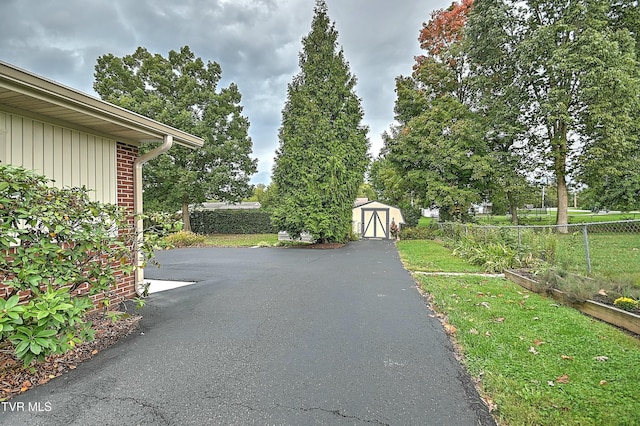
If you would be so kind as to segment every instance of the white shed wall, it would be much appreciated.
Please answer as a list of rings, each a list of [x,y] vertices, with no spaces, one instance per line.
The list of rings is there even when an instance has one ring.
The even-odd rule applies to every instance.
[[[368,223],[371,218],[372,213],[367,210],[372,209],[388,209],[389,213],[388,218],[389,226],[394,221],[399,228],[404,221],[401,210],[395,207],[378,202],[371,202],[357,207],[353,208],[352,213],[352,227],[354,234],[362,236],[363,225],[362,216],[362,210],[365,209],[365,216],[364,223]]]
[[[0,111],[0,162],[30,169],[53,180],[56,187],[77,187],[86,186],[90,191],[90,197],[96,201],[115,204],[117,199],[116,180],[116,141],[102,137],[44,122],[11,113]]]

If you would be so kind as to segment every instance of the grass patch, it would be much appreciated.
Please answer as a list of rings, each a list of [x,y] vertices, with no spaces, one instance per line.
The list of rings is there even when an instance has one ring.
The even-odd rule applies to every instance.
[[[404,240],[397,243],[401,259],[407,269],[415,271],[430,272],[468,272],[475,273],[482,272],[482,268],[470,264],[464,260],[451,254],[451,250],[445,247],[437,241],[429,240]]]
[[[569,224],[592,223],[615,221],[630,220],[640,219],[640,213],[635,212],[621,213],[600,213],[596,214],[591,212],[569,210],[568,214]],[[541,213],[533,211],[519,210],[519,217],[521,224],[536,225],[556,225],[556,210]],[[501,215],[475,215],[475,222],[481,225],[511,225],[511,216]]]
[[[624,233],[607,234],[603,233],[592,233],[588,236],[592,271],[593,275],[614,279],[619,278],[625,279],[631,276],[635,276],[640,286],[640,234]],[[582,272],[586,272],[586,257],[583,237],[581,233],[563,235],[557,235],[558,244],[556,250],[558,264],[564,268],[570,270]]]
[[[204,244],[208,246],[219,247],[250,247],[259,246],[268,247],[278,245],[278,234],[212,234],[210,235],[206,235]]]
[[[450,324],[447,328],[457,341],[467,369],[472,376],[481,380],[481,392],[497,405],[496,416],[501,424],[518,425],[530,424],[548,425],[640,424],[640,401],[637,397],[637,390],[640,379],[640,341],[606,324],[590,318],[570,308],[558,305],[552,300],[530,292],[506,280],[480,277],[448,277],[418,276],[419,284],[430,296],[434,309]]]
[[[428,227],[434,224],[438,223],[438,218],[425,217],[423,216],[419,219],[417,227]]]
[[[257,246],[264,247],[269,247],[278,245],[278,234],[220,234],[200,235],[181,231],[176,233],[169,235],[163,240],[172,247],[189,247],[193,246],[204,247],[253,247]]]
[[[482,395],[498,408],[493,412],[500,425],[559,425],[640,424],[640,401],[637,397],[637,384],[640,380],[640,341],[609,325],[586,316],[571,308],[556,304],[553,300],[533,293],[507,280],[474,276],[451,277],[417,276],[418,283],[429,295],[432,305],[457,344],[467,370],[478,381]],[[420,268],[453,272],[465,272],[468,264],[457,270],[456,266],[460,260],[435,241],[400,241],[397,246],[407,269]]]

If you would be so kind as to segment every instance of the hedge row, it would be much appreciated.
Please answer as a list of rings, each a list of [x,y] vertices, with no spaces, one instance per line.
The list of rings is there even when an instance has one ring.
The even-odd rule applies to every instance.
[[[199,234],[252,234],[275,233],[279,231],[272,226],[269,213],[258,210],[214,210],[210,211],[196,211],[191,213],[190,216],[192,231]]]

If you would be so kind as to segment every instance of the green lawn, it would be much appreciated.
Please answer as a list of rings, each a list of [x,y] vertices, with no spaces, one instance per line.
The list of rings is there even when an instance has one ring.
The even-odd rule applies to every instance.
[[[481,390],[497,407],[495,414],[501,424],[518,425],[625,425],[640,424],[640,400],[637,393],[640,380],[640,341],[611,326],[588,317],[573,309],[555,304],[553,300],[533,294],[506,280],[477,277],[447,277],[419,276],[418,280],[423,289],[431,295],[434,307],[440,315],[446,316],[449,325],[447,329],[452,333],[464,357],[463,363],[474,378],[481,378]]]
[[[640,399],[636,397],[640,376],[640,341],[611,326],[583,315],[570,308],[557,305],[553,300],[531,293],[507,280],[474,276],[453,277],[431,276],[417,276],[418,283],[428,294],[433,306],[462,354],[464,364],[471,375],[479,381],[481,394],[495,406],[494,414],[501,425],[623,425],[640,424]],[[463,264],[458,271],[454,271],[461,260],[434,241],[400,241],[397,246],[407,269],[446,270],[450,272],[470,271],[475,268]]]
[[[640,287],[640,233],[631,233],[627,234],[621,233],[591,233],[588,237],[592,270],[593,275],[614,279],[634,279]],[[556,250],[558,263],[566,269],[578,272],[586,273],[586,258],[584,240],[582,233],[564,235],[557,235],[557,245]]]
[[[595,214],[591,212],[569,210],[569,224],[590,223],[629,220],[635,220],[640,219],[640,213],[609,213]],[[556,221],[556,211],[549,211],[545,214],[541,214],[531,211],[519,211],[519,218],[522,223],[533,225],[555,225]],[[504,215],[497,216],[491,215],[476,215],[475,220],[478,224],[493,225],[511,225],[511,217]]]
[[[591,212],[574,210],[569,210],[569,224],[604,222],[626,220],[636,220],[640,219],[640,212],[621,213],[595,214]],[[519,212],[519,218],[524,223],[532,225],[555,225],[556,215],[556,211],[549,211],[545,214],[539,214],[534,211],[528,211],[524,210]],[[475,222],[480,225],[502,225],[506,226],[511,225],[511,216],[503,215],[475,215]],[[438,219],[421,217],[417,226],[428,226],[432,223],[437,223]]]
[[[278,242],[278,234],[211,234],[205,236],[205,241],[203,245],[217,247],[243,247],[266,246],[275,246]]]
[[[418,224],[418,227],[427,227],[433,223],[437,223],[439,219],[435,218],[425,217],[420,217]]]
[[[397,243],[401,258],[407,268],[414,271],[433,272],[482,272],[482,268],[470,264],[460,258],[451,255],[451,251],[435,241],[429,240],[405,240]]]

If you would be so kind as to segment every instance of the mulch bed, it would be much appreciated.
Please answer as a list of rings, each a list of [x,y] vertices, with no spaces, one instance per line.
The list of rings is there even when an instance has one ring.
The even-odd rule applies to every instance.
[[[36,386],[46,383],[52,379],[61,375],[68,371],[76,368],[79,363],[91,358],[103,350],[116,343],[119,339],[132,333],[139,326],[140,316],[130,316],[114,322],[101,312],[95,312],[87,315],[87,320],[93,323],[92,329],[96,330],[94,341],[78,345],[74,350],[62,355],[51,355],[41,362],[34,361],[31,366],[25,368],[22,361],[16,359],[10,351],[11,347],[0,351],[0,401],[5,401]]]
[[[344,247],[347,244],[341,243],[313,243],[309,244],[303,244],[291,246],[285,248],[294,248],[315,249],[335,249]]]

